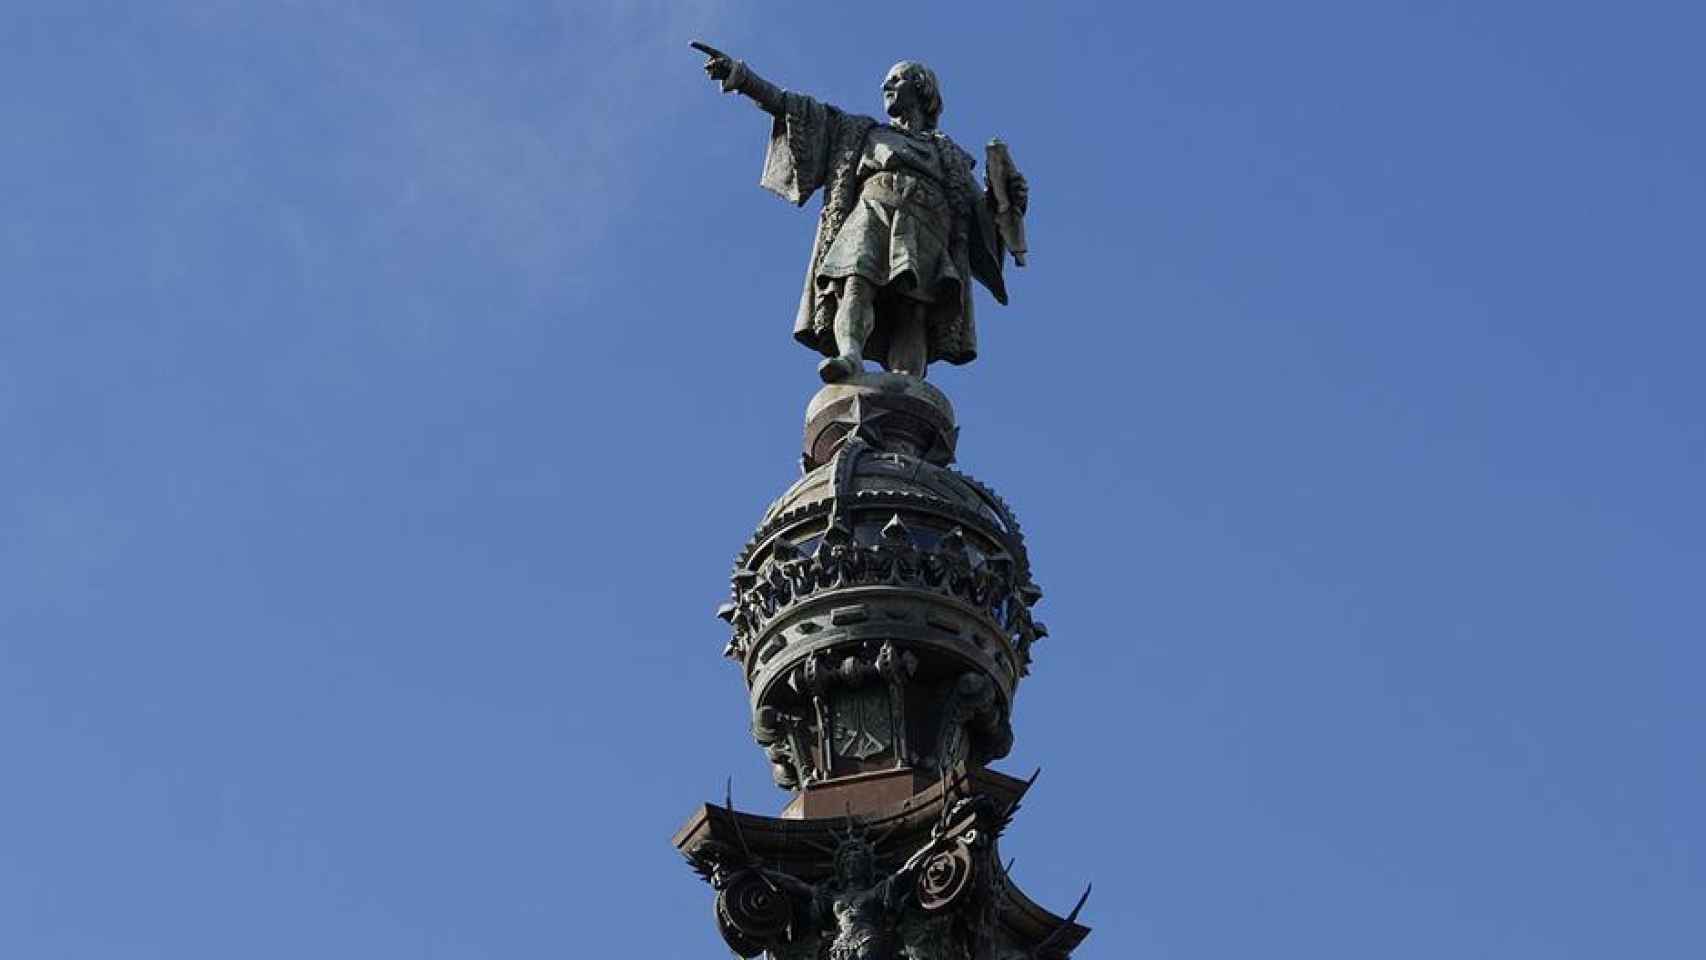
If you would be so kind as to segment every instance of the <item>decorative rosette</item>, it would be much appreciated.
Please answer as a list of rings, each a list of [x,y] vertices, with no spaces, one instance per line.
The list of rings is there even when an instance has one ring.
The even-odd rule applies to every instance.
[[[973,863],[970,847],[961,843],[954,843],[951,847],[932,856],[925,863],[916,880],[918,904],[927,913],[936,913],[948,909],[970,886],[973,870]]]
[[[784,892],[757,870],[746,870],[735,876],[717,896],[717,909],[720,925],[724,927],[724,937],[739,954],[742,946],[749,948],[782,939],[788,929],[792,916],[792,906]],[[731,939],[729,927],[740,936]],[[754,956],[756,951],[741,956]],[[736,938],[743,942],[737,946]]]

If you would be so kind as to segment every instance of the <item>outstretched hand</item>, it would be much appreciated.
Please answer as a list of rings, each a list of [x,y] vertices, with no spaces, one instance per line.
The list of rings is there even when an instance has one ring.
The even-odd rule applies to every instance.
[[[733,71],[734,65],[734,60],[726,54],[708,44],[696,40],[689,43],[690,47],[706,55],[707,59],[704,65],[704,69],[710,78],[720,83],[727,79]]]

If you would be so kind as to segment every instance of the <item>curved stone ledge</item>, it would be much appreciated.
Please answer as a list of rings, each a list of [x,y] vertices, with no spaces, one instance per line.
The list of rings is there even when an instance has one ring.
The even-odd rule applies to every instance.
[[[773,688],[806,658],[852,645],[888,641],[914,653],[933,653],[995,678],[1004,702],[1011,704],[1021,672],[1018,654],[980,610],[950,597],[935,595],[897,596],[894,591],[874,587],[844,591],[803,604],[765,630],[748,662],[749,699],[754,711],[772,698]]]
[[[742,662],[750,684],[758,666],[774,654],[768,647],[774,638],[773,626],[800,605],[811,602],[814,607],[846,603],[854,593],[887,601],[886,609],[900,618],[926,619],[928,606],[949,599],[951,607],[975,614],[1008,650],[1006,666],[1018,677],[1028,669],[1031,645],[1041,635],[1028,609],[1041,595],[1032,585],[1015,580],[1010,557],[974,554],[959,527],[922,549],[896,513],[882,529],[878,544],[867,545],[828,535],[819,540],[812,554],[803,555],[792,542],[779,541],[756,571],[744,570],[734,577],[733,598],[720,612],[733,631],[727,655]]]

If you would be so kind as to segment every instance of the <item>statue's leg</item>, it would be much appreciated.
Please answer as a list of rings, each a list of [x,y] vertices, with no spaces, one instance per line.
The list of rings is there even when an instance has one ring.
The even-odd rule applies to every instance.
[[[819,363],[819,374],[825,382],[834,382],[844,380],[863,371],[863,351],[865,343],[874,325],[874,311],[875,289],[871,281],[856,275],[844,278],[833,329],[839,355]]]
[[[906,374],[923,379],[926,375],[928,359],[928,345],[927,304],[905,300],[901,305],[889,341],[887,368],[892,372]]]

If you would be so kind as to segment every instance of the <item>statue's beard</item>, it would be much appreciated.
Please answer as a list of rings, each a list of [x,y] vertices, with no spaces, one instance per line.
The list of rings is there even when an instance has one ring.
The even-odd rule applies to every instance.
[[[890,118],[896,121],[900,121],[910,126],[922,125],[922,112],[905,98],[897,98],[885,104],[885,111]]]

